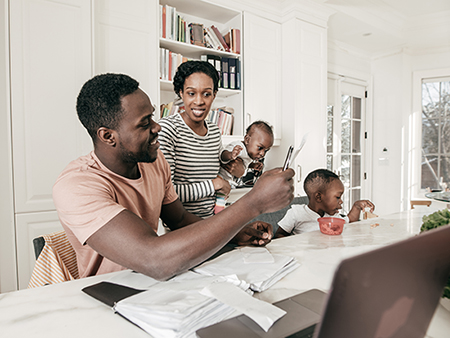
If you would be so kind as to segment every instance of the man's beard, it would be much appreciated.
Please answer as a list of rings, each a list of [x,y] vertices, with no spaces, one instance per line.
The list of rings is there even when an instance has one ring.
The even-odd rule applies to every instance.
[[[150,148],[150,143],[147,151],[143,151],[136,153],[131,152],[123,148],[122,144],[119,144],[122,156],[122,160],[127,163],[136,163],[140,162],[147,163],[152,163],[156,160],[157,156],[157,155],[156,151],[154,156],[151,155],[149,148]]]

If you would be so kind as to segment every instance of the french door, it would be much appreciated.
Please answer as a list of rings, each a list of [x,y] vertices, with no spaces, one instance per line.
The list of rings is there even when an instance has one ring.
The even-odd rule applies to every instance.
[[[366,118],[366,86],[361,81],[349,80],[342,77],[329,75],[328,84],[327,132],[327,168],[339,175],[345,189],[343,197],[343,209],[345,213],[349,212],[354,202],[363,198],[367,198],[365,188],[365,181],[367,177],[365,169],[366,157],[365,151],[367,135],[365,126]]]

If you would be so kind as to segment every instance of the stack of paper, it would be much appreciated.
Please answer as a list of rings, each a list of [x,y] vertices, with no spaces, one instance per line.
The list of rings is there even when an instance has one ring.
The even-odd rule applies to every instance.
[[[169,281],[157,283],[151,286],[145,291],[121,300],[114,306],[114,310],[155,337],[179,338],[184,337],[195,337],[195,330],[214,324],[231,316],[245,313],[267,331],[275,321],[284,315],[284,311],[268,303],[256,299],[251,296],[252,292],[234,276],[222,277],[209,277],[192,273],[188,273]]]
[[[226,276],[235,274],[240,280],[250,284],[250,288],[254,291],[261,292],[267,289],[289,273],[296,269],[299,265],[293,257],[275,254],[271,254],[267,249],[259,247],[245,247],[228,252],[220,256],[213,260],[204,263],[194,269],[195,272],[209,276]]]

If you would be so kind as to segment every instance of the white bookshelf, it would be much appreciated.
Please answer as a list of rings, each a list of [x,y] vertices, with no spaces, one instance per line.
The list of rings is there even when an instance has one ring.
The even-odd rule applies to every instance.
[[[159,37],[159,47],[181,54],[190,59],[200,59],[202,55],[216,55],[222,57],[230,57],[240,59],[240,66],[241,89],[228,89],[220,88],[213,104],[212,109],[225,106],[234,107],[234,119],[233,136],[223,136],[223,142],[225,144],[237,138],[242,139],[245,129],[243,107],[243,85],[242,30],[243,26],[242,12],[219,5],[212,4],[208,2],[200,0],[159,0],[160,5],[168,5],[176,8],[176,12],[188,23],[199,23],[209,27],[214,24],[222,34],[232,28],[238,28],[241,32],[241,44],[240,48],[241,54],[221,51],[205,47],[193,45],[189,43],[180,42],[165,38]],[[159,80],[159,104],[165,104],[169,102],[174,101],[177,97],[173,90],[173,85],[171,81],[163,80]],[[161,20],[159,14],[157,19]]]

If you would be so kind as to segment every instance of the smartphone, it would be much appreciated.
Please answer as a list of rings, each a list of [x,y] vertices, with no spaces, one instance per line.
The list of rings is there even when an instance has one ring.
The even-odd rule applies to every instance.
[[[287,168],[289,168],[290,163],[292,154],[293,152],[293,146],[291,145],[288,150],[285,161],[283,167],[283,171],[287,170]]]

